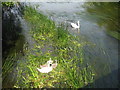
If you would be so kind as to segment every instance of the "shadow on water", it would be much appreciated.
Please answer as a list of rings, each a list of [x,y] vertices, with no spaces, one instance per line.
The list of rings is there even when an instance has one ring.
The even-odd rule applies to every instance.
[[[120,86],[118,75],[119,76],[120,74],[119,70],[120,72],[120,68],[116,70],[115,70],[108,74],[99,78],[92,83],[89,84],[82,88],[90,88],[92,87],[97,88],[119,88]],[[114,77],[113,78],[113,76],[114,76]],[[104,82],[103,83],[103,81],[104,81]]]
[[[118,22],[119,16],[118,17],[119,3],[117,2],[103,2],[105,3],[101,2],[85,2],[83,6],[85,10],[83,17],[85,17],[85,19],[95,22],[100,26],[104,26],[106,29],[106,33],[115,38],[120,40],[120,36],[119,38],[120,32],[120,26]]]

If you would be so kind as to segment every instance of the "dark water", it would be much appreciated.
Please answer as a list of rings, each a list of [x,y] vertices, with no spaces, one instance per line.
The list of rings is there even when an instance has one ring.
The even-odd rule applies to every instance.
[[[80,33],[76,33],[76,31],[71,29],[70,27],[68,28],[71,34],[79,36],[84,38],[84,42],[85,41],[92,43],[90,46],[89,44],[84,47],[84,52],[85,62],[88,63],[93,66],[94,70],[96,74],[96,78],[93,84],[91,84],[95,86],[93,87],[110,87],[115,88],[113,87],[118,87],[118,54],[118,40],[114,38],[106,33],[107,29],[104,25],[100,27],[99,23],[95,21],[100,20],[92,17],[95,17],[93,16],[91,17],[92,14],[88,13],[84,7],[83,9],[84,3],[38,3],[36,4],[39,5],[39,7],[35,9],[37,10],[48,16],[48,17],[56,22],[56,24],[60,24],[62,23],[66,25],[70,25],[71,22],[75,22],[79,20],[80,22]],[[103,20],[107,18],[102,14],[102,13],[97,16],[102,16]],[[35,4],[37,3],[32,3],[30,4],[34,7],[33,5],[37,5]],[[109,7],[109,5],[108,4],[108,7],[107,6],[103,8],[107,8]],[[100,22],[104,24],[108,22]],[[109,13],[105,13],[106,15]],[[96,10],[92,9],[94,10],[93,12]],[[87,13],[87,15],[84,14]],[[113,18],[112,16],[111,19]],[[112,25],[107,25],[110,26]],[[97,8],[96,6],[95,8]],[[98,12],[100,12],[99,10]],[[116,12],[115,14],[117,14]]]

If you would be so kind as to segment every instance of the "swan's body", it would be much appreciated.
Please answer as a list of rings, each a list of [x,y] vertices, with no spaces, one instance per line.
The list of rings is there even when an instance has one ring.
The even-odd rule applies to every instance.
[[[48,73],[53,70],[53,68],[56,68],[57,67],[57,60],[55,60],[56,62],[54,64],[53,61],[51,60],[51,57],[49,61],[47,61],[47,64],[44,65],[40,65],[41,69],[37,68],[38,71],[42,73]],[[52,63],[53,63],[53,64]]]
[[[49,61],[47,61],[47,64],[41,65],[40,66],[41,68],[46,67],[47,67],[49,63],[52,64],[53,62],[51,59],[51,57]]]
[[[71,23],[71,26],[76,29],[79,29],[80,25],[78,20],[77,24],[73,23]]]
[[[42,73],[50,73],[48,72],[52,71],[53,67],[52,69],[52,63],[53,61],[51,59],[51,57],[49,61],[47,61],[47,65],[43,65],[39,66],[41,67],[41,69],[37,68],[38,71]]]
[[[52,68],[56,68],[57,66],[57,60],[55,60],[56,62],[52,64]],[[41,68],[49,66],[46,64],[44,65],[40,65]],[[50,61],[50,60],[49,59],[49,61]],[[53,61],[52,60],[52,62],[53,62]]]
[[[48,72],[52,71],[53,68],[50,66],[49,67],[45,67],[41,68],[42,69],[37,68],[38,71],[42,73],[50,73]]]

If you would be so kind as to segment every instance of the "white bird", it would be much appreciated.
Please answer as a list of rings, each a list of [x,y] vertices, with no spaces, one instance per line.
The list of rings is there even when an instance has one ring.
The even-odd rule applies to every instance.
[[[50,62],[52,65],[53,61],[52,62],[51,57],[49,61],[47,61],[47,64],[41,65],[40,66],[41,68],[46,67],[47,67]]]
[[[47,66],[42,67],[41,69],[37,68],[38,71],[42,73],[50,73],[48,72],[52,71],[53,67],[52,69],[52,60],[48,60],[50,61],[47,61]]]
[[[71,22],[71,26],[76,29],[79,29],[80,27],[79,21],[76,23],[78,24],[72,23]]]

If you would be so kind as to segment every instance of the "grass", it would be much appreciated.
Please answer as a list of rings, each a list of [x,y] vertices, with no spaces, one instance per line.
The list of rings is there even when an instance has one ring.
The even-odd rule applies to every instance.
[[[69,32],[61,27],[57,28],[55,25],[55,23],[47,18],[47,16],[41,15],[43,14],[37,12],[37,11],[30,7],[27,7],[25,8],[24,17],[31,26],[30,34],[31,34],[36,43],[34,46],[34,48],[28,50],[28,51],[22,60],[19,60],[19,62],[17,68],[18,75],[17,77],[17,81],[14,87],[19,88],[81,88],[85,86],[89,83],[92,83],[94,79],[93,80],[94,75],[93,71],[91,68],[91,66],[86,67],[85,68],[83,64],[84,60],[82,52],[82,46],[83,48],[85,42],[80,43],[80,39],[69,34]],[[47,63],[45,62],[49,60],[50,57],[52,60],[56,60],[56,58],[58,62],[58,66],[52,71],[47,74],[42,73],[38,72],[36,68],[37,68],[41,65]]]
[[[16,39],[15,46],[11,48],[10,49],[7,56],[5,57],[6,58],[2,57],[2,84],[3,88],[7,86],[7,87],[11,86],[11,83],[9,82],[14,82],[14,77],[10,77],[10,75],[14,75],[12,74],[14,71],[15,66],[16,68],[17,62],[19,59],[20,58],[22,57],[23,53],[21,50],[24,48],[26,48],[25,44],[24,43],[24,37],[21,35],[17,41]],[[24,50],[25,52],[25,49]]]

